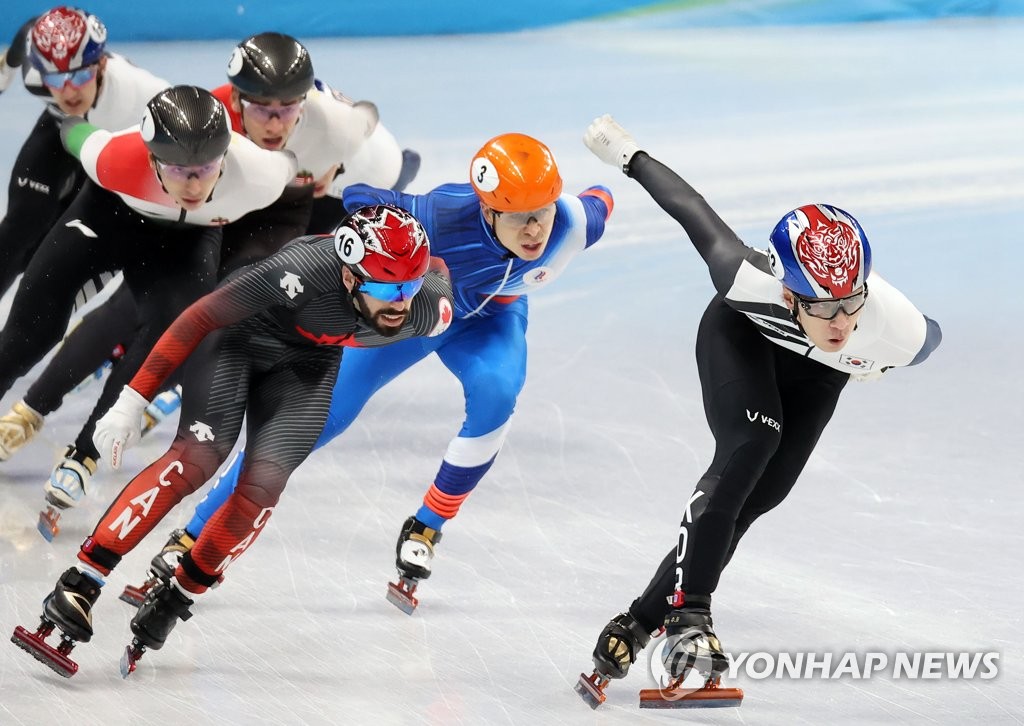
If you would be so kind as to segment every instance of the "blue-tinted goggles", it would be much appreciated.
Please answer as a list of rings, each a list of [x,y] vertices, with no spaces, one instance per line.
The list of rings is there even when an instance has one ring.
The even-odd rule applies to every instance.
[[[362,292],[376,299],[386,302],[400,302],[411,298],[418,293],[422,286],[424,281],[422,277],[409,281],[394,283],[374,281],[370,280],[361,282],[358,289]]]
[[[94,64],[68,72],[58,72],[41,74],[42,82],[49,88],[56,90],[62,89],[67,83],[71,83],[72,87],[78,88],[92,81],[96,74],[97,68]]]
[[[802,309],[809,315],[820,319],[833,320],[838,314],[840,309],[847,315],[852,315],[859,311],[864,305],[868,296],[868,291],[866,283],[857,293],[843,298],[832,299],[806,298],[796,295]]]

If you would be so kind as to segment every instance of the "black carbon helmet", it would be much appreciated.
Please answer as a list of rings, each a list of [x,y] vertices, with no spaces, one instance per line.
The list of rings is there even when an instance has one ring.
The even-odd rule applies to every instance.
[[[275,32],[265,32],[251,36],[236,46],[229,61],[228,80],[244,96],[282,100],[290,100],[302,97],[314,86],[314,71],[308,51],[300,42],[291,36]]]
[[[222,103],[205,90],[194,86],[181,85],[165,89],[148,102],[142,119],[140,131],[145,144],[154,157],[163,163],[184,166],[199,166],[213,161],[225,153],[231,141],[231,133],[226,111]]]

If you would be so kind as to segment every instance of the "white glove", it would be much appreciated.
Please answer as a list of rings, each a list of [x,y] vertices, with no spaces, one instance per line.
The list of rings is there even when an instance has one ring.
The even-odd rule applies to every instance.
[[[625,173],[633,156],[639,149],[632,136],[617,122],[608,113],[595,119],[588,127],[583,138],[585,145],[603,162],[618,167]]]
[[[6,63],[6,50],[4,53],[0,53],[0,93],[7,89],[15,74],[14,70]]]
[[[149,401],[129,386],[125,385],[117,401],[97,423],[93,437],[93,441],[102,457],[106,457],[113,469],[119,469],[126,449],[133,445],[141,438],[142,418]]]
[[[883,374],[890,368],[888,367],[883,367],[883,368],[863,374],[852,374],[851,377],[855,382],[874,382],[880,379]]]

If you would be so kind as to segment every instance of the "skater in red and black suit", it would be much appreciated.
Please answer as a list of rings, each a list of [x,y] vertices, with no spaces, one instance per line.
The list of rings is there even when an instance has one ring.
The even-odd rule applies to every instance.
[[[451,287],[443,261],[429,256],[429,243],[422,225],[406,211],[382,205],[360,208],[347,217],[334,235],[300,237],[271,257],[246,269],[188,308],[165,333],[117,401],[96,426],[96,445],[117,469],[125,449],[139,438],[142,412],[168,375],[191,354],[183,382],[183,402],[178,432],[169,450],[128,484],[81,547],[78,565],[66,571],[44,603],[44,629],[35,636],[17,630],[16,641],[54,669],[68,676],[76,667],[40,640],[55,623],[72,640],[88,641],[92,637],[91,611],[105,577],[175,504],[209,480],[228,456],[246,419],[248,453],[236,488],[168,578],[149,591],[131,626],[136,638],[123,669],[127,674],[146,647],[159,649],[178,619],[188,619],[193,598],[215,583],[229,565],[246,551],[265,527],[293,470],[308,456],[324,427],[343,346],[376,347],[418,336],[440,335],[452,320]]]
[[[704,313],[696,338],[696,354],[705,412],[717,445],[709,468],[681,503],[683,511],[677,540],[643,594],[603,629],[594,652],[595,675],[582,679],[577,689],[595,707],[609,678],[622,678],[654,632],[664,625],[668,638],[663,657],[666,670],[677,683],[692,667],[714,686],[728,664],[711,622],[711,599],[723,570],[745,532],[755,520],[782,502],[791,490],[831,416],[848,380],[875,380],[891,368],[922,363],[942,340],[938,324],[920,313],[908,299],[871,269],[871,247],[858,221],[839,208],[824,204],[805,205],[787,213],[772,231],[767,252],[746,246],[695,190],[670,169],[640,149],[630,135],[608,115],[594,120],[583,139],[593,154],[637,180],[680,225],[707,265],[717,293]],[[743,698],[735,689],[702,689],[698,695],[669,694],[677,705],[711,697]]]

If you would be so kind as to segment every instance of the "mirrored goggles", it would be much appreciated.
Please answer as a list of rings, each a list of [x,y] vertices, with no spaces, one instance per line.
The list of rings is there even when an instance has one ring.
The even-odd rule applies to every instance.
[[[548,220],[554,213],[555,207],[552,205],[537,210],[526,212],[494,212],[499,216],[504,218],[514,225],[519,226],[525,226],[534,220],[542,224]]]
[[[865,305],[868,294],[866,283],[860,291],[844,298],[830,299],[806,298],[795,295],[801,307],[808,315],[818,318],[829,320],[835,319],[841,309],[847,315],[853,315]]]
[[[186,182],[193,178],[202,181],[206,181],[220,173],[224,158],[222,155],[218,159],[203,165],[189,166],[166,164],[156,159],[156,165],[162,177],[178,182]]]
[[[399,302],[412,298],[422,287],[424,281],[422,277],[409,281],[393,283],[368,280],[360,283],[358,290],[378,300],[386,302]]]
[[[55,90],[61,90],[68,82],[75,88],[80,88],[94,79],[97,72],[97,65],[93,65],[80,68],[74,71],[47,73],[41,74],[42,81],[46,87]]]
[[[283,123],[288,123],[296,119],[302,111],[305,99],[300,99],[287,104],[272,106],[266,103],[260,103],[242,98],[239,98],[243,115],[248,114],[258,122],[265,123],[276,117]]]

